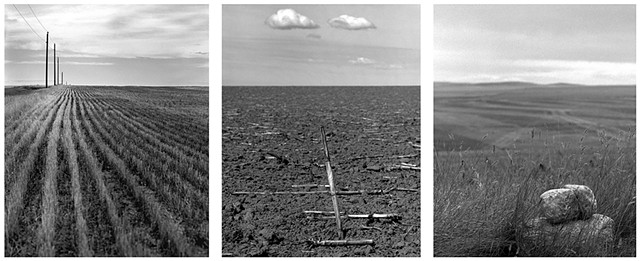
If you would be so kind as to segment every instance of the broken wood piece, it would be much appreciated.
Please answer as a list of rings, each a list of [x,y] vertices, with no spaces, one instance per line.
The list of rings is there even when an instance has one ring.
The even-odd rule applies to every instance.
[[[387,171],[398,170],[415,170],[420,171],[421,169],[420,167],[416,167],[401,165],[396,165],[388,167]]]
[[[333,211],[325,211],[309,210],[305,210],[307,211],[302,211],[306,214],[312,214],[329,215],[334,215],[335,212]],[[343,211],[339,213],[342,214],[346,213]]]
[[[420,190],[418,189],[402,188],[398,188],[400,187],[394,189],[397,191],[401,191],[414,192],[420,192]]]
[[[266,191],[262,192],[255,192],[239,191],[238,191],[230,193],[233,195],[277,195],[306,194],[320,194],[329,193],[329,191],[278,191],[270,192]]]
[[[295,185],[295,184],[290,187],[295,188],[312,188],[316,187],[321,188],[329,188],[330,186],[331,185],[317,184],[307,184]]]
[[[403,166],[413,167],[417,167],[419,166],[415,164],[405,163],[406,162],[401,162],[400,165]]]
[[[275,191],[271,192],[267,191],[261,192],[239,191],[233,192],[230,194],[235,195],[293,195],[297,194],[301,195],[306,194],[330,194],[330,191],[323,190],[325,191]],[[372,195],[377,195],[386,194],[390,192],[395,190],[399,191],[403,191],[418,192],[418,190],[410,189],[405,189],[389,188],[391,189],[383,190],[380,189],[376,190],[367,190],[345,191],[335,191],[335,194],[344,196],[365,194]]]
[[[295,184],[290,186],[293,188],[330,188],[330,185],[320,184],[303,184],[297,185]],[[346,190],[349,188],[347,187],[340,187],[338,189],[342,190]]]
[[[349,214],[341,216],[341,218],[346,219],[387,219],[400,220],[401,216],[398,214]],[[313,219],[332,219],[335,217],[314,216],[309,216],[306,218]]]
[[[309,244],[316,246],[338,246],[357,245],[372,245],[374,244],[373,240],[367,239],[363,239],[365,240],[307,240],[306,242]]]

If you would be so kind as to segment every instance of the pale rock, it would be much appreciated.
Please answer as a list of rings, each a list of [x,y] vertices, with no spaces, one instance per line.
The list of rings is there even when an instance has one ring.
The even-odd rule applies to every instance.
[[[592,216],[595,212],[597,208],[597,204],[593,192],[587,186],[579,185],[565,185],[564,188],[554,189],[546,191],[540,196],[542,200],[542,211],[546,221],[553,224],[557,224],[574,220],[583,220]]]
[[[604,249],[614,241],[614,234],[613,232],[614,220],[608,217],[600,214],[595,214],[586,220],[575,220],[560,224],[550,224],[546,218],[542,217],[532,219],[526,222],[522,235],[525,243],[523,247],[527,248],[552,247],[558,247],[571,249],[574,248],[586,248],[587,251],[599,251]]]

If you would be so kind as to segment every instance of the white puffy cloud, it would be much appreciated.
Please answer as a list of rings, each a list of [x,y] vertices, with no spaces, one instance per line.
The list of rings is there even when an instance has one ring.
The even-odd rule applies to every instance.
[[[355,17],[347,15],[342,15],[335,18],[330,19],[328,22],[331,27],[349,30],[355,30],[374,29],[377,27],[365,18],[361,17]]]
[[[282,9],[273,14],[264,22],[269,26],[274,29],[278,29],[285,30],[297,28],[302,29],[313,29],[319,27],[314,21],[305,16],[298,13],[292,9]]]

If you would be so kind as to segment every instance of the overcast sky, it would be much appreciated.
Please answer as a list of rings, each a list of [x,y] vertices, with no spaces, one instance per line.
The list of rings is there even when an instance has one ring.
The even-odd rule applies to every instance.
[[[420,85],[420,7],[416,5],[222,5],[222,59],[223,85]]]
[[[55,43],[60,56],[60,64],[65,80],[72,84],[137,85],[208,85],[209,19],[208,5],[30,5],[43,26],[42,27],[27,5],[16,5],[19,11],[43,40],[47,36],[44,27],[50,32],[50,63],[53,58],[53,43]],[[44,84],[45,43],[32,32],[13,5],[5,5],[5,85],[24,84]],[[49,82],[52,83],[53,67],[49,64]]]
[[[566,82],[584,84],[635,84],[635,29],[635,5],[435,5],[434,10],[434,77],[436,81],[471,82],[502,81],[526,81],[540,83]]]

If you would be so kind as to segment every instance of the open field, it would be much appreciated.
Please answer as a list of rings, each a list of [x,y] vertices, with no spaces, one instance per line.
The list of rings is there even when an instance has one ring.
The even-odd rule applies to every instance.
[[[439,256],[635,256],[636,225],[635,210],[636,155],[635,86],[574,86],[566,84],[544,85],[513,82],[492,84],[465,84],[435,83],[434,126],[434,255]],[[598,212],[614,219],[615,244],[606,247],[605,251],[597,251],[592,246],[582,245],[571,248],[525,248],[522,243],[522,227],[527,220],[539,216],[540,206],[540,194],[549,189],[561,187],[565,184],[582,184],[591,188],[597,200]]]
[[[283,256],[287,257],[366,256],[420,256],[420,170],[395,168],[401,163],[420,166],[420,88],[416,86],[346,87],[223,87],[222,128],[222,252],[229,256]],[[346,230],[346,239],[373,239],[375,246],[309,246],[305,240],[338,240],[335,219],[309,220],[302,211],[310,210],[333,211],[330,194],[246,195],[233,195],[232,192],[272,192],[276,191],[293,192],[327,191],[323,188],[293,188],[292,185],[313,184],[328,184],[320,129],[324,125],[336,185],[339,191],[380,190],[399,188],[415,189],[415,192],[394,190],[382,195],[338,195],[340,210],[350,214],[394,213],[401,216],[401,220],[343,219],[343,226]]]
[[[5,89],[5,257],[35,256],[208,256],[209,237],[208,232],[208,88],[153,87],[58,86],[46,89],[17,87]]]

